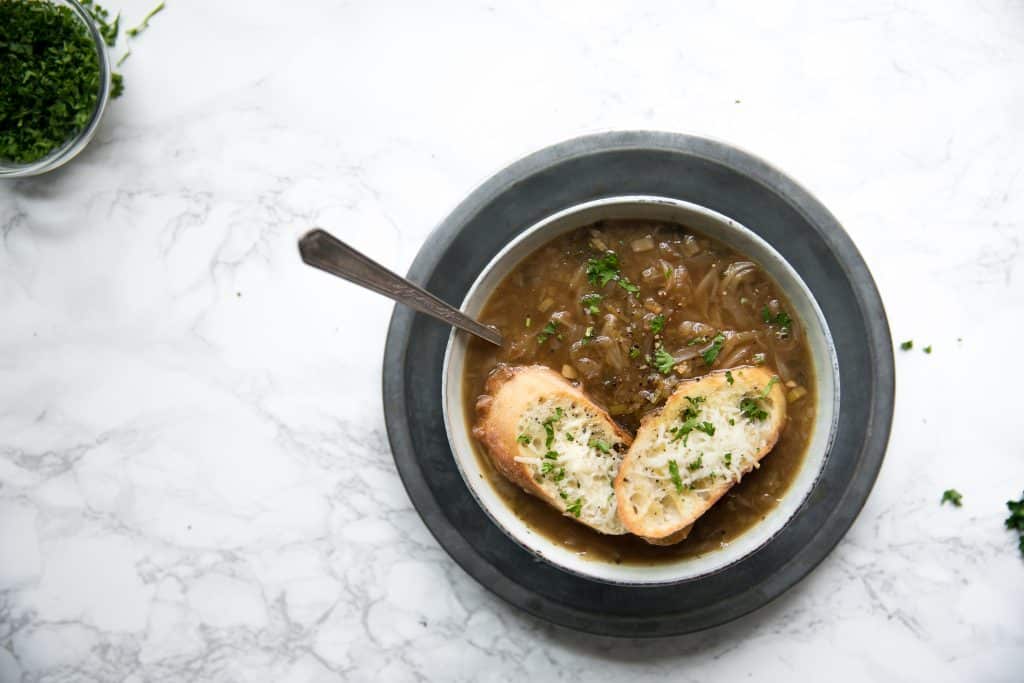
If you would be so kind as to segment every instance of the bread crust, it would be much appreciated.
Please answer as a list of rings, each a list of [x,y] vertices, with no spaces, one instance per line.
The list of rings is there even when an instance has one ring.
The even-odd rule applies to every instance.
[[[621,520],[628,531],[656,545],[668,545],[684,540],[694,522],[717,502],[739,480],[727,479],[713,486],[706,497],[684,492],[678,496],[687,500],[686,514],[676,520],[667,520],[660,524],[637,513],[630,498],[640,483],[633,476],[651,446],[664,446],[654,437],[660,427],[677,421],[679,413],[687,404],[687,397],[709,396],[728,387],[730,392],[737,390],[762,391],[775,375],[771,370],[761,367],[744,366],[729,370],[733,383],[728,382],[725,369],[701,377],[682,382],[661,409],[650,414],[643,419],[632,446],[625,456],[615,481],[617,507]],[[786,422],[786,398],[780,382],[775,382],[768,393],[765,405],[770,408],[764,444],[753,454],[750,462],[740,469],[740,476],[745,475],[773,449]]]
[[[478,398],[476,405],[477,420],[472,432],[484,447],[495,468],[505,477],[528,493],[542,499],[563,513],[563,503],[553,497],[538,484],[528,464],[515,461],[520,449],[517,441],[519,421],[524,412],[541,397],[554,401],[570,401],[587,407],[627,448],[632,442],[632,436],[620,427],[603,408],[594,403],[585,393],[558,373],[546,366],[532,365],[528,366],[499,366],[490,374],[485,385],[486,393]],[[604,534],[608,531],[593,527]]]

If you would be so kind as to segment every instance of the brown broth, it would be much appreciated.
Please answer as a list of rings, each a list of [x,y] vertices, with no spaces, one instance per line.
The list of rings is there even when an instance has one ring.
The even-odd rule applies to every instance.
[[[623,427],[634,433],[644,415],[660,406],[679,381],[716,370],[761,362],[775,370],[790,391],[807,393],[788,404],[788,422],[771,454],[696,522],[688,538],[673,546],[653,546],[634,536],[605,536],[569,518],[500,476],[479,444],[473,443],[483,471],[504,501],[529,526],[556,543],[591,558],[619,563],[652,564],[701,555],[724,546],[760,521],[776,506],[799,471],[814,428],[816,389],[811,356],[803,327],[777,285],[752,261],[720,243],[674,224],[649,221],[606,221],[559,236],[523,260],[500,283],[486,303],[480,319],[499,328],[507,343],[501,348],[473,339],[467,351],[463,389],[467,415],[474,415],[474,404],[489,373],[499,364],[542,364],[572,376],[597,404],[604,406]],[[617,254],[621,276],[640,289],[634,295],[614,279],[602,287],[588,281],[587,262],[610,250]],[[667,377],[652,366],[652,357],[659,344],[678,358],[694,356],[679,363]],[[717,358],[708,366],[699,353],[720,331],[727,338]],[[580,298],[595,292],[602,295],[597,314],[585,311]],[[664,316],[664,329],[657,335],[650,328],[658,315]],[[555,333],[542,342],[545,324],[556,321]]]

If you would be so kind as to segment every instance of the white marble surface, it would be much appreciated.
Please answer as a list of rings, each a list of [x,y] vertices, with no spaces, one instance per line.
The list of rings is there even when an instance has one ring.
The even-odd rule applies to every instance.
[[[51,176],[0,185],[0,681],[202,681],[795,680],[1021,681],[1024,669],[1024,561],[1002,524],[1004,501],[1024,489],[1020,347],[1024,321],[1024,6],[1019,0],[594,3],[200,2],[171,0],[126,65],[127,96],[112,105],[98,138],[78,161]],[[309,225],[329,228],[390,266],[404,271],[433,226],[484,177],[524,153],[577,134],[612,128],[652,128],[702,133],[732,141],[775,162],[809,187],[844,222],[878,279],[895,336],[936,350],[897,354],[898,401],[889,455],[871,498],[847,538],[812,576],[773,604],[747,618],[703,634],[657,642],[599,640],[552,628],[512,610],[470,579],[439,548],[412,509],[393,468],[384,433],[379,376],[389,303],[300,266],[293,241]],[[953,485],[964,493],[963,509],[938,506],[941,491]],[[148,10],[148,0],[124,3],[128,21]]]

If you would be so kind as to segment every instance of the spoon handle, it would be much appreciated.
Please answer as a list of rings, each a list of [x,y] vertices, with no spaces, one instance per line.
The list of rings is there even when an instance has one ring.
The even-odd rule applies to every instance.
[[[474,335],[499,346],[503,343],[502,336],[495,329],[485,326],[416,285],[387,269],[358,251],[321,229],[313,229],[299,239],[299,249],[302,260],[309,265],[361,286]]]

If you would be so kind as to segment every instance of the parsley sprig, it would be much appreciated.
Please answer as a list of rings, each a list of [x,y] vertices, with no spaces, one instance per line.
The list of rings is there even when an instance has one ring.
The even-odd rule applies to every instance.
[[[706,401],[706,396],[686,396],[689,405],[680,413],[681,424],[669,429],[669,433],[673,434],[672,443],[682,439],[684,446],[688,444],[688,436],[694,431],[700,431],[712,437],[715,433],[715,427],[711,422],[699,420],[700,412],[700,405]]]
[[[766,305],[762,310],[762,320],[769,325],[773,324],[778,326],[783,333],[788,333],[792,324],[792,320],[786,312],[781,310],[779,313],[773,316],[769,308]]]
[[[557,334],[557,321],[549,320],[537,336],[537,340],[539,344],[543,344],[547,342],[550,337]]]
[[[954,489],[948,489],[943,492],[940,505],[948,502],[957,507],[962,507],[962,494]]]
[[[726,340],[725,336],[719,332],[712,340],[711,346],[702,353],[702,359],[706,365],[712,365],[720,354]]]
[[[590,293],[582,296],[580,302],[585,312],[595,315],[600,313],[600,304],[603,297],[597,293]]]
[[[590,283],[602,288],[614,280],[622,289],[632,294],[639,293],[639,287],[629,281],[626,277],[621,274],[621,268],[617,254],[613,251],[609,250],[600,257],[588,260],[586,274]]]
[[[139,25],[126,31],[127,35],[134,38],[148,28],[150,19],[165,8],[165,2],[160,2],[145,16]]]
[[[680,474],[677,462],[674,460],[669,460],[668,465],[671,479],[678,493],[682,493],[683,489],[683,483]]]
[[[1019,542],[1018,546],[1022,554],[1024,554],[1024,494],[1023,492],[1020,501],[1007,501],[1006,505],[1011,514],[1005,521],[1005,528],[1019,532]]]
[[[741,398],[739,405],[739,410],[744,418],[751,422],[762,421],[768,418],[768,414],[761,405],[761,399],[758,397],[748,397]]]
[[[555,413],[542,422],[542,425],[546,432],[545,447],[550,450],[555,437],[554,428],[554,424],[562,419],[564,412],[561,407],[556,407]]]
[[[654,365],[662,375],[668,375],[672,370],[676,363],[675,357],[663,348],[660,345],[656,350],[654,356]]]

